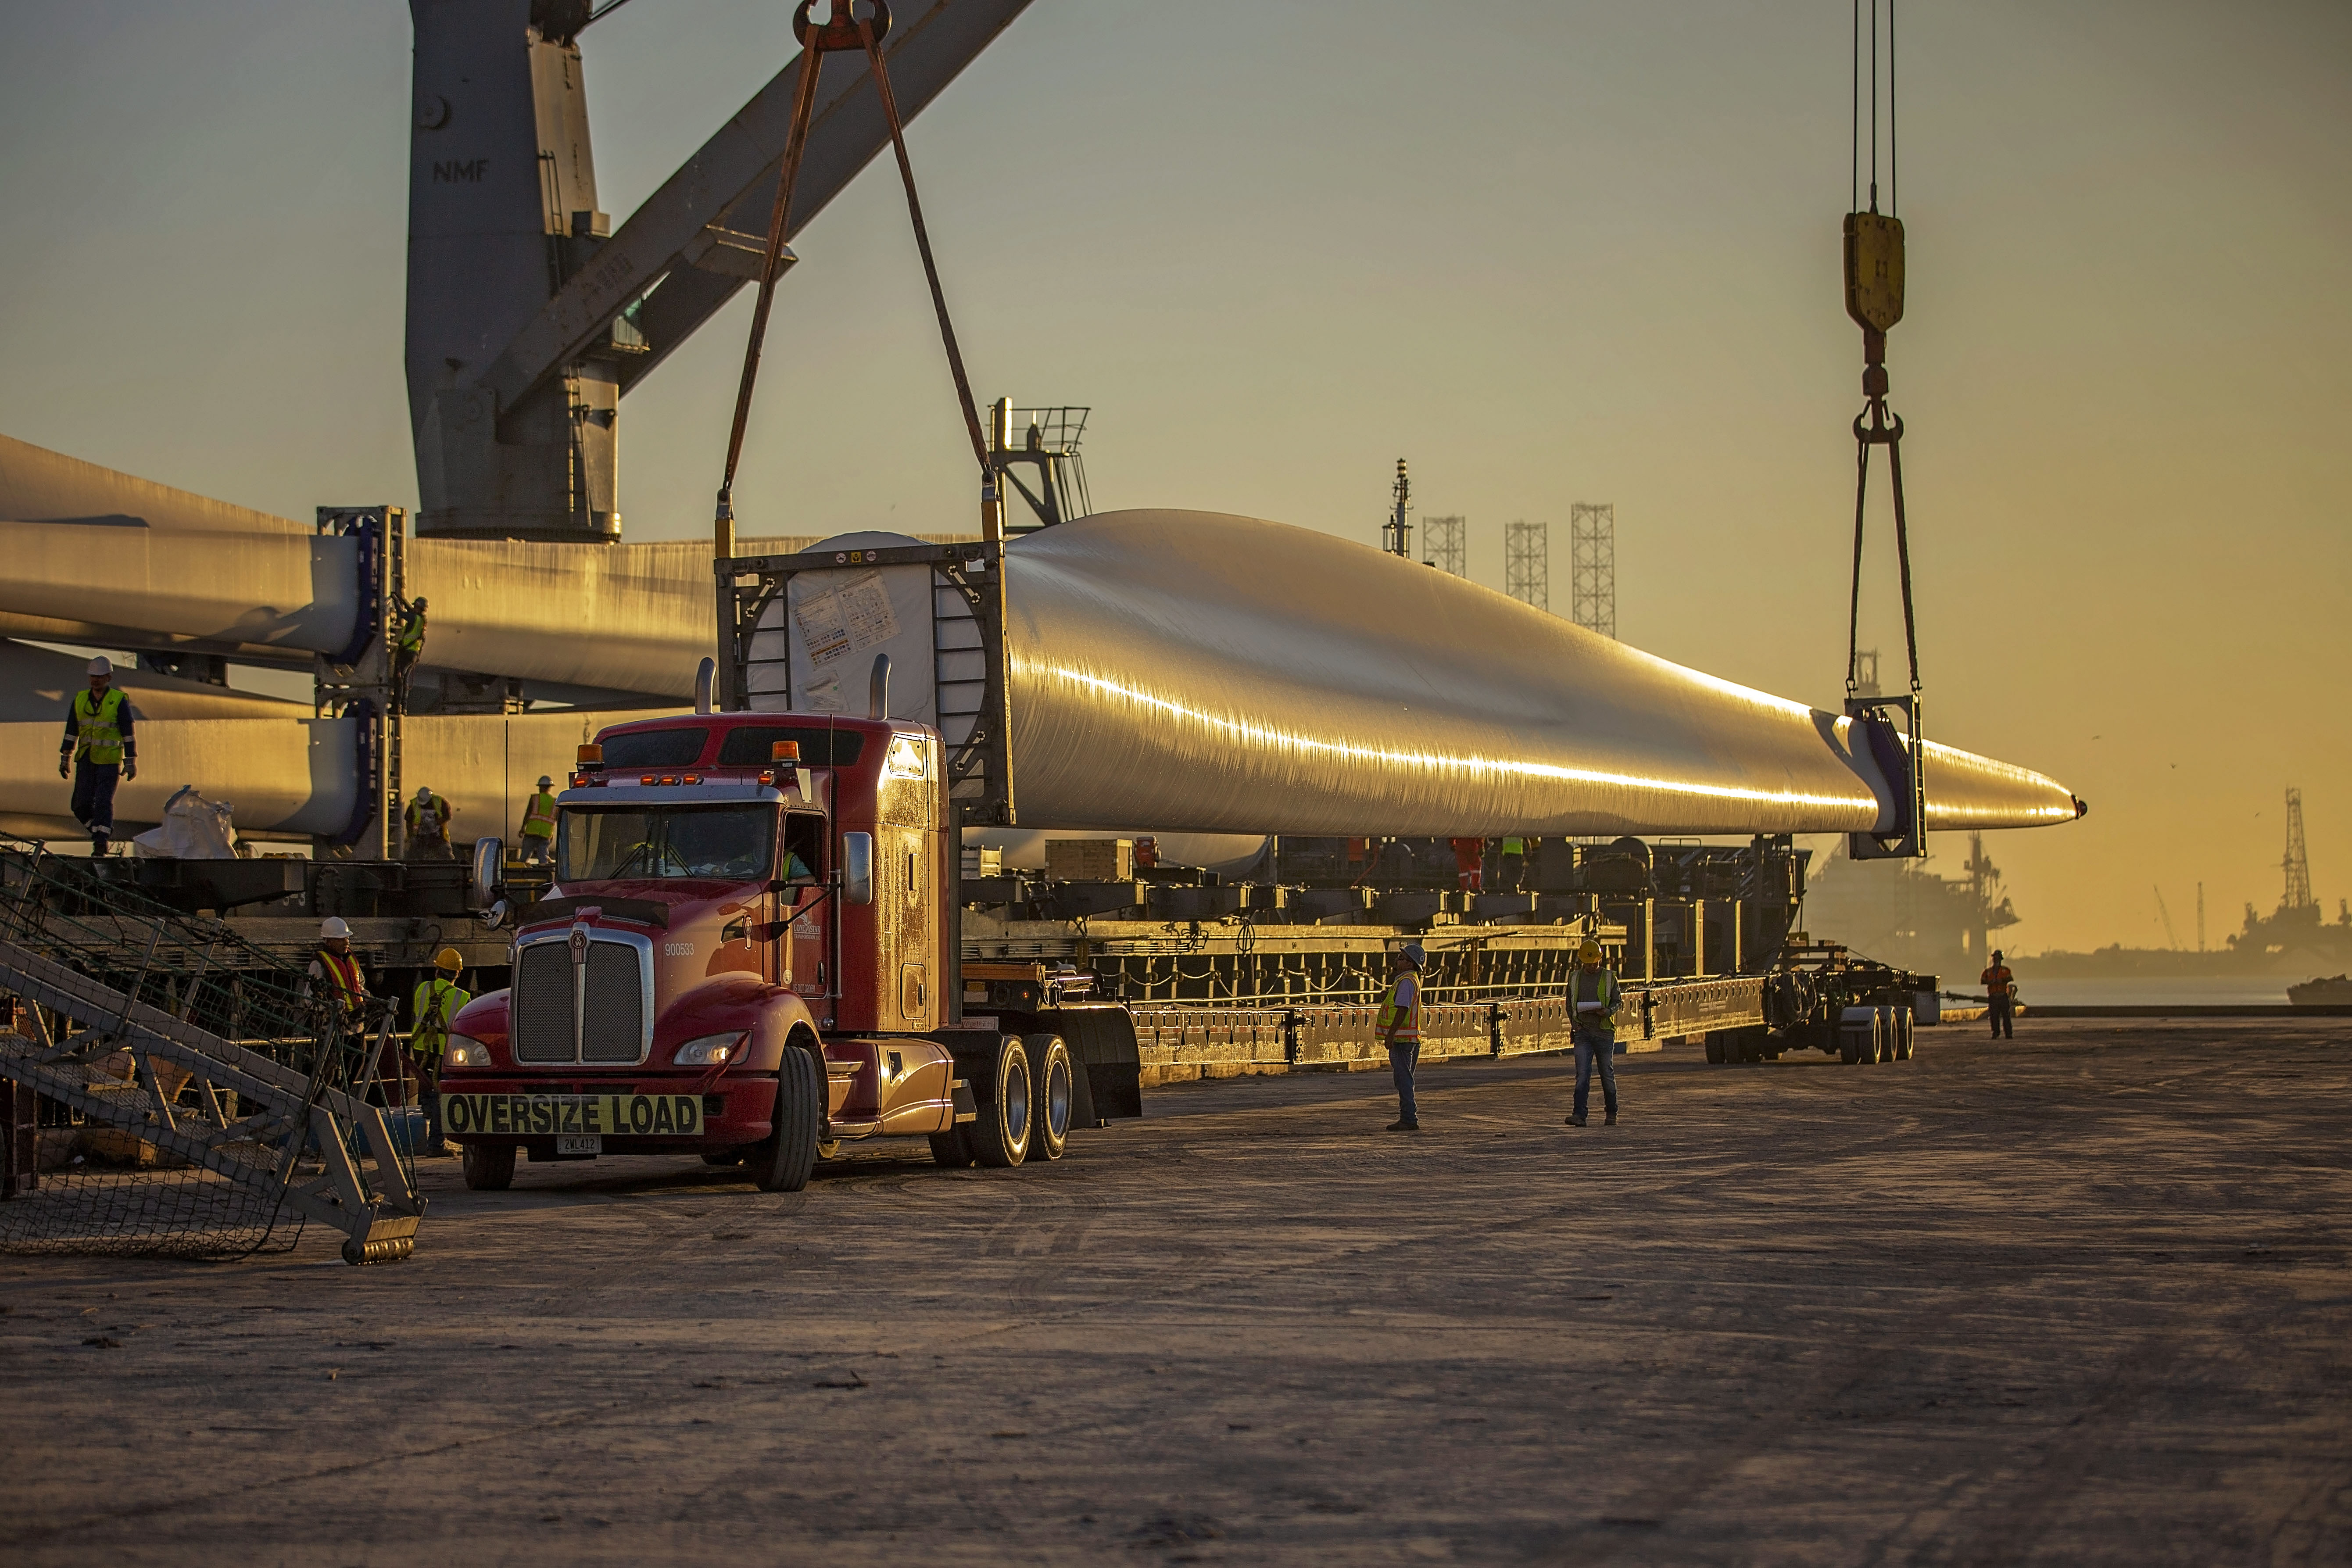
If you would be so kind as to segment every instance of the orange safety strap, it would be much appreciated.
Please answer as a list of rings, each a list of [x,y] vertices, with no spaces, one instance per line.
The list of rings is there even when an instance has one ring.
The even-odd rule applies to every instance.
[[[793,29],[803,48],[751,324],[716,511],[718,523],[732,525],[731,491],[739,463],[789,219],[791,199],[806,149],[814,96],[824,54],[860,47],[866,54],[908,197],[910,217],[967,431],[984,481],[991,474],[986,440],[948,310],[904,139],[903,124],[879,45],[892,21],[885,0],[875,0],[871,17],[855,16],[853,0],[830,0],[828,21],[820,26],[810,20],[814,0],[801,0],[793,16]]]

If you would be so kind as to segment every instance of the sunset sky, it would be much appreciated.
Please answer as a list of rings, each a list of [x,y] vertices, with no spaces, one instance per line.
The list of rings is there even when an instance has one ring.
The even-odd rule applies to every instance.
[[[1841,4],[1344,4],[1040,0],[910,130],[911,149],[976,392],[1094,407],[1086,449],[1096,504],[1227,510],[1375,541],[1395,458],[1410,458],[1423,511],[1468,515],[1471,575],[1499,587],[1505,522],[1552,521],[1555,606],[1565,611],[1570,503],[1615,504],[1620,636],[1666,658],[1822,706],[1840,696],[1861,342],[1839,305],[1838,221],[1847,204],[1848,7]],[[2346,725],[2352,484],[2352,6],[2319,4],[2037,3],[1904,7],[1901,68],[1909,315],[1891,338],[1892,403],[1903,415],[1930,733],[2055,775],[2093,804],[2085,822],[1990,840],[2022,918],[2015,949],[2161,943],[2157,887],[2188,944],[2200,881],[2212,942],[2279,899],[2284,787],[2304,789],[2315,888],[2331,918],[2352,888],[2352,750]],[[133,473],[299,518],[320,502],[415,501],[401,352],[411,32],[398,0],[96,0],[17,8],[0,62],[1,432]],[[780,299],[738,507],[749,533],[969,527],[971,466],[895,181],[877,165],[805,231]],[[793,54],[782,0],[634,0],[582,38],[604,205],[618,221]],[[748,290],[624,404],[621,504],[631,540],[704,535],[751,300]],[[1864,637],[1900,663],[1890,556],[1875,555]]]

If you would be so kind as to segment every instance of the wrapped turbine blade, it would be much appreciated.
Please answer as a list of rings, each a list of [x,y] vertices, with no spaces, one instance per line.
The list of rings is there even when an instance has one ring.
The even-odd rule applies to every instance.
[[[1885,830],[1895,796],[1845,719],[1674,665],[1448,574],[1319,532],[1223,514],[1133,510],[1100,515],[1022,537],[1008,549],[1006,635],[1018,809],[1022,826],[1328,835],[1729,834]],[[1930,828],[2026,826],[2074,819],[2080,808],[2063,785],[2025,769],[1932,744],[1925,764]]]

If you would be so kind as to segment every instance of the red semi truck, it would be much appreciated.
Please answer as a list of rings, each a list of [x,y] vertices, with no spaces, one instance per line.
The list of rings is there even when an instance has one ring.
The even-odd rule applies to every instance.
[[[1087,999],[1083,976],[962,973],[958,932],[960,850],[938,731],[904,721],[790,713],[715,712],[626,722],[602,731],[558,801],[556,878],[546,898],[516,910],[511,987],[479,997],[457,1016],[442,1080],[445,1121],[471,1188],[506,1188],[522,1152],[535,1162],[693,1152],[713,1165],[743,1164],[763,1190],[798,1190],[843,1142],[919,1134],[940,1164],[1010,1166],[1060,1156],[1071,1130],[1141,1113],[1133,1020],[1121,1005]]]

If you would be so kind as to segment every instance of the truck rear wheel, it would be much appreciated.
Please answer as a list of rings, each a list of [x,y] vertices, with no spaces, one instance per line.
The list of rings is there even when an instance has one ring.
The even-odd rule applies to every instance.
[[[518,1150],[514,1145],[490,1146],[469,1143],[463,1147],[462,1163],[464,1180],[468,1189],[478,1191],[502,1191],[510,1188],[516,1167]]]
[[[1034,1125],[1033,1078],[1026,1047],[1021,1037],[1007,1035],[1001,1037],[992,1072],[984,1085],[976,1082],[979,1116],[962,1129],[978,1164],[1004,1169],[1021,1164],[1030,1151]]]
[[[1074,1100],[1072,1059],[1065,1040],[1056,1034],[1044,1033],[1026,1036],[1024,1044],[1034,1068],[1032,1152],[1048,1162],[1059,1159],[1064,1153],[1072,1120]]]
[[[1896,1038],[1896,1060],[1907,1062],[1913,1058],[1915,1045],[1914,1032],[1915,1020],[1909,1009],[1898,1007],[1895,1011]]]
[[[824,1110],[825,1082],[811,1052],[795,1045],[786,1048],[779,1064],[778,1094],[774,1127],[769,1138],[754,1147],[748,1161],[761,1191],[796,1192],[804,1188],[814,1166]]]

